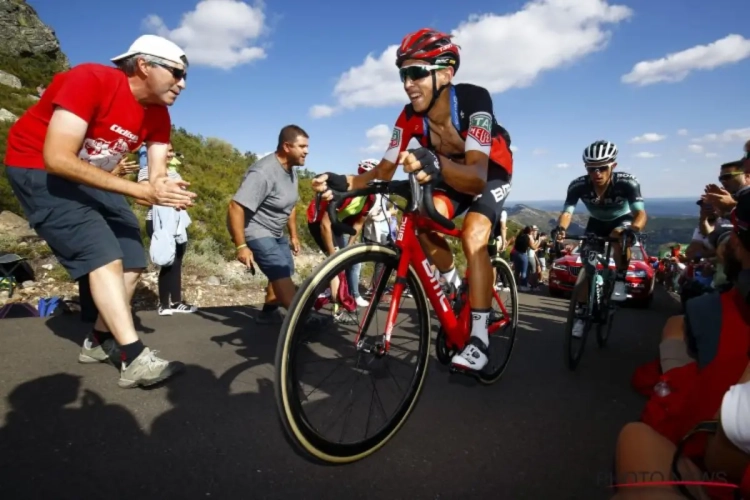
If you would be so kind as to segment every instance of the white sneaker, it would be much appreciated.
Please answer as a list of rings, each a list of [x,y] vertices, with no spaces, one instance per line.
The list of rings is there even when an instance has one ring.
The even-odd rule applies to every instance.
[[[581,338],[583,335],[583,333],[585,325],[585,321],[582,319],[576,319],[573,326],[572,331],[572,336],[575,338]]]
[[[627,298],[626,283],[623,281],[617,280],[614,285],[613,290],[611,297],[611,300],[621,302],[626,300]]]
[[[360,307],[365,307],[369,306],[369,302],[362,297],[360,296],[355,298],[356,304]]]
[[[482,341],[476,337],[472,336],[462,352],[454,355],[451,361],[452,365],[460,369],[476,371],[480,371],[488,364],[488,357],[485,352],[487,348]]]

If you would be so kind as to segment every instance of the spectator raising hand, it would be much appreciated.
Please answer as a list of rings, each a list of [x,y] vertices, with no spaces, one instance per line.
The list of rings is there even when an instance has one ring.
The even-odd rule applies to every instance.
[[[113,170],[112,169],[112,174],[120,177],[124,177],[131,174],[139,172],[140,167],[139,163],[135,161],[130,160],[126,157],[123,158]]]

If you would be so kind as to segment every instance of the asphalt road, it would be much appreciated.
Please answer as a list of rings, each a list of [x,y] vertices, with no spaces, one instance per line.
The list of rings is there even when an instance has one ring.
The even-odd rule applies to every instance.
[[[660,330],[667,316],[677,312],[677,304],[660,289],[650,310],[620,309],[608,347],[599,351],[592,336],[577,372],[571,374],[564,365],[561,337],[567,302],[540,294],[522,294],[518,338],[511,363],[503,379],[491,387],[477,385],[465,376],[451,375],[433,359],[422,396],[409,421],[386,447],[362,462],[338,467],[313,464],[292,450],[278,424],[273,393],[273,361],[278,328],[258,327],[252,319],[256,308],[219,308],[202,311],[200,315],[160,317],[153,313],[140,313],[138,326],[146,343],[167,357],[188,363],[185,374],[152,390],[118,388],[116,369],[105,365],[79,365],[75,360],[86,329],[74,316],[0,321],[2,364],[0,368],[0,415],[0,499],[48,498],[63,499],[125,498],[414,499],[490,498],[495,499],[603,499],[612,496],[608,484],[616,436],[624,423],[637,419],[645,401],[628,384],[635,367],[656,355]]]

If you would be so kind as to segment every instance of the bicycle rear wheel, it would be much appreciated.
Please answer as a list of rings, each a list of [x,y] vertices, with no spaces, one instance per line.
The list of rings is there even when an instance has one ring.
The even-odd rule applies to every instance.
[[[488,385],[496,382],[500,379],[507,368],[514,348],[518,323],[519,307],[517,287],[511,268],[505,260],[497,258],[493,262],[493,266],[497,273],[492,300],[493,306],[497,305],[498,309],[492,313],[496,316],[494,322],[490,324],[489,347],[489,361],[483,370],[478,373],[479,381]],[[501,283],[502,289],[498,290],[498,283]],[[509,303],[502,299],[507,296]],[[502,302],[498,304],[498,297]]]
[[[593,291],[594,289],[593,279],[587,277],[583,280],[579,279],[572,292],[564,335],[564,346],[566,366],[572,371],[576,370],[584,351],[588,334],[592,326],[592,320],[590,312],[595,299]],[[588,281],[589,287],[589,300],[585,312],[585,325],[581,337],[577,338],[573,336],[573,328],[576,318],[576,314],[577,298],[580,292],[585,286]]]
[[[390,351],[384,354],[376,353],[377,349],[360,349],[366,333],[359,331],[356,335],[356,341],[351,341],[344,335],[332,335],[333,339],[325,343],[311,340],[311,333],[305,323],[305,318],[318,296],[318,290],[324,288],[333,276],[365,259],[384,264],[383,278],[379,280],[363,321],[358,322],[366,328],[373,322],[390,274],[398,267],[399,257],[394,248],[380,245],[358,244],[339,251],[323,262],[301,286],[296,294],[283,323],[277,347],[275,363],[275,394],[278,411],[284,430],[294,444],[309,456],[326,463],[341,464],[361,460],[378,450],[394,436],[407,420],[421,392],[426,374],[430,352],[430,323],[429,308],[423,287],[413,269],[409,268],[407,282],[415,304],[417,325],[412,335],[419,344],[415,353],[403,361],[396,358],[397,340],[408,335],[407,327],[403,336],[394,329]],[[351,399],[371,386],[375,392],[370,403],[383,409],[387,406],[394,406],[392,417],[373,419],[381,422],[372,436],[356,437],[344,442],[345,429],[341,431],[339,440],[324,435],[331,411],[320,426],[313,424],[312,413],[325,402],[338,402],[336,396],[315,388],[311,394],[304,394],[316,376],[297,368],[297,361],[310,355],[316,356],[320,362],[337,361],[340,365],[322,379],[336,388],[342,389],[349,384],[340,382],[341,376],[354,375],[358,379],[343,393]],[[394,374],[402,363],[414,361],[413,374],[407,376],[405,395],[384,401],[390,394],[380,395],[376,386],[383,381],[396,380]],[[345,426],[356,409],[353,402],[346,406]],[[370,417],[358,419],[355,415],[351,421],[361,420],[370,428]],[[359,381],[362,375],[372,377],[361,386]],[[353,355],[346,357],[341,354],[340,350],[353,351]],[[324,333],[332,333],[333,327]],[[387,364],[393,359],[394,366]]]

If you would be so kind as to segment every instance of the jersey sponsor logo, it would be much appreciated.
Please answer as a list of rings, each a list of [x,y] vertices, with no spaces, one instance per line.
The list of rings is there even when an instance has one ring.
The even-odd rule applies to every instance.
[[[399,127],[394,127],[388,149],[400,148],[402,139],[402,129]]]
[[[469,129],[467,135],[477,141],[481,146],[489,146],[491,142],[491,127],[492,121],[491,116],[487,113],[476,113],[470,117]]]
[[[114,123],[109,129],[114,132],[124,136],[133,142],[137,142],[139,138],[136,134]]]
[[[504,184],[497,188],[490,190],[496,202],[499,203],[506,197],[509,192],[511,188],[511,184]]]

